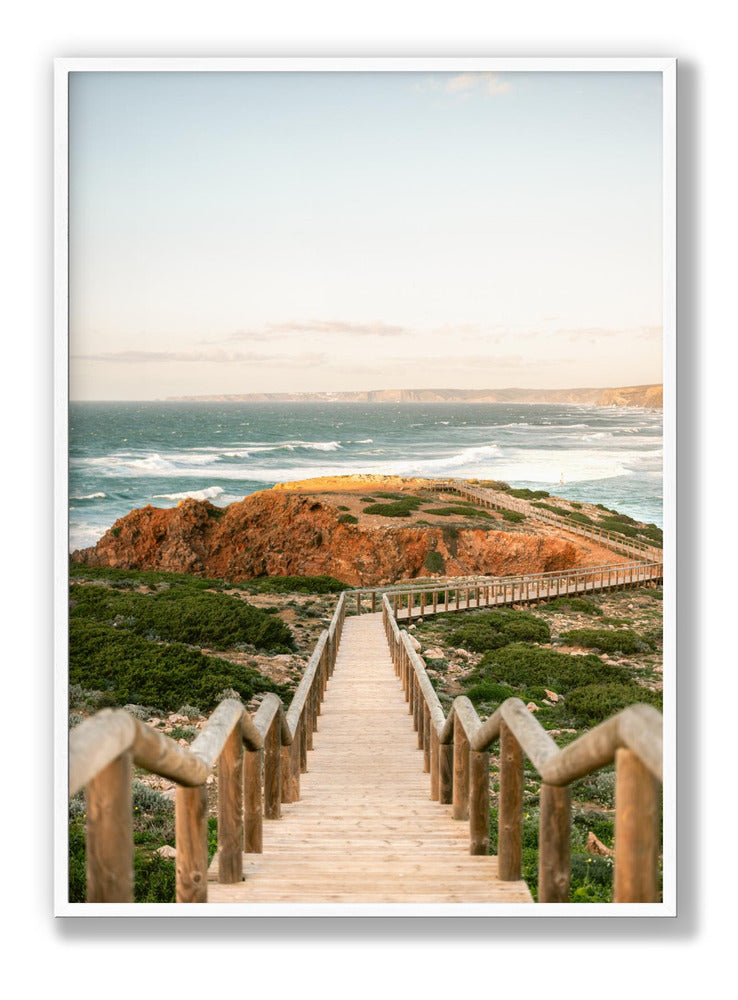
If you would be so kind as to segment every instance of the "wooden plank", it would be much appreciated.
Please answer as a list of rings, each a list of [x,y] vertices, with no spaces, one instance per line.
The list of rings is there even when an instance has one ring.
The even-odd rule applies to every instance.
[[[413,902],[532,902],[525,883],[500,882],[496,857],[469,854],[469,824],[453,821],[450,805],[431,800],[431,775],[422,769],[430,747],[419,748],[400,679],[394,671],[380,613],[347,619],[311,751],[307,756],[307,770],[301,777],[300,800],[283,804],[281,819],[265,819],[263,826],[263,854],[244,855],[244,882],[228,886],[209,882],[209,902]],[[218,878],[218,856],[210,867],[209,879]],[[439,795],[444,784],[443,767],[439,767]],[[423,717],[423,732],[430,721]],[[444,748],[439,747],[439,765]]]

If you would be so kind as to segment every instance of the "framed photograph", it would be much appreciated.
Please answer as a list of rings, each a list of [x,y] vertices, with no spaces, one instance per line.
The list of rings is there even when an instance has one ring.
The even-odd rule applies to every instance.
[[[56,679],[55,913],[62,916],[150,915],[675,916],[676,910],[675,458],[676,454],[676,59],[377,58],[123,59],[58,59],[55,67]]]

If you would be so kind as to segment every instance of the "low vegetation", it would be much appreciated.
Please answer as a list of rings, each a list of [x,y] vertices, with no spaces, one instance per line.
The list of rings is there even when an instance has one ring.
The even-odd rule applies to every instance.
[[[584,598],[559,597],[531,610],[501,609],[462,612],[429,617],[411,629],[421,643],[421,655],[431,648],[434,656],[426,658],[428,671],[446,711],[457,694],[467,695],[484,719],[509,697],[519,697],[560,747],[632,704],[647,703],[661,710],[661,590],[645,588],[633,591],[617,592]],[[587,852],[588,835],[593,834],[607,850],[614,848],[614,769],[611,765],[572,784],[572,853],[570,902],[612,902],[613,858]],[[540,778],[527,758],[524,765],[523,877],[537,899]],[[499,785],[498,745],[491,753],[492,792],[490,818],[491,853],[496,853]],[[565,644],[593,651],[584,653],[566,652],[556,648]],[[598,628],[589,628],[595,618]]]

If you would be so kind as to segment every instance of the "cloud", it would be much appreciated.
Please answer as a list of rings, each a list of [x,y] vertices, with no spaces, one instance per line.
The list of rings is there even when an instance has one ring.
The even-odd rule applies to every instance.
[[[244,352],[220,350],[200,351],[162,351],[128,350],[119,352],[104,352],[97,354],[85,354],[73,356],[73,360],[109,363],[138,364],[152,363],[247,364],[275,364],[281,367],[299,367],[324,364],[326,360],[325,354],[314,352],[305,352],[293,355],[262,354],[255,352]]]
[[[237,330],[219,343],[234,341],[252,341],[256,342],[273,341],[276,337],[307,334],[324,334],[328,335],[397,337],[414,332],[401,325],[391,324],[378,320],[370,322],[354,322],[342,320],[331,320],[309,319],[267,323],[263,330]]]
[[[306,321],[295,321],[267,324],[267,329],[276,333],[319,333],[390,337],[400,336],[412,332],[403,326],[376,321],[360,323],[338,320],[320,320],[313,319]]]
[[[509,81],[503,80],[495,73],[487,72],[463,72],[452,77],[447,82],[445,88],[447,93],[468,96],[473,93],[481,93],[488,97],[500,96],[511,91],[512,85]]]

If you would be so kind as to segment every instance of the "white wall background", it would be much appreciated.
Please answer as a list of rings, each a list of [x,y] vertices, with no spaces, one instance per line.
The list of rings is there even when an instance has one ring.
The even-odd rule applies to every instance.
[[[732,441],[735,346],[736,92],[731,33],[726,4],[626,0],[607,6],[583,0],[506,4],[460,0],[452,4],[390,0],[355,3],[322,0],[263,3],[130,0],[124,5],[73,0],[57,3],[32,0],[5,8],[2,76],[2,328],[5,425],[3,476],[5,567],[0,574],[4,595],[3,725],[7,729],[2,843],[3,909],[6,916],[4,980],[34,996],[42,987],[72,996],[179,995],[308,991],[330,996],[450,995],[470,990],[524,997],[657,995],[670,988],[705,989],[707,971],[730,976],[735,823],[735,771],[727,745],[735,687],[734,596],[715,592],[735,551],[733,530],[721,528],[721,503],[735,474]],[[52,58],[59,56],[129,56],[135,55],[444,55],[677,56],[680,60],[680,465],[681,707],[681,914],[676,920],[490,921],[274,922],[258,927],[248,922],[53,920],[51,892],[52,473]],[[700,600],[686,577],[699,572],[710,585]],[[720,725],[711,720],[715,711],[727,714]]]

